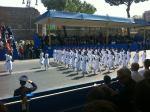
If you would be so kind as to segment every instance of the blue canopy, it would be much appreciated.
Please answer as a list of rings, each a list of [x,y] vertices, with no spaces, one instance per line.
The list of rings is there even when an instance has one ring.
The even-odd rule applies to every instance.
[[[58,25],[75,26],[81,26],[98,27],[107,27],[105,26],[110,27],[135,27],[135,25],[137,25],[133,19],[117,17],[107,16],[109,15],[105,16],[97,15],[81,13],[68,12],[58,11],[56,11],[50,10],[46,12],[38,17],[36,21],[36,24],[52,24],[50,23]]]

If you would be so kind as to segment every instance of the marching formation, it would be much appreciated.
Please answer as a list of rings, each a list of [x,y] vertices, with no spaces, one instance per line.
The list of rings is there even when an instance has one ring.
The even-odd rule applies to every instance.
[[[131,61],[135,63],[139,63],[139,56],[140,58],[141,56],[141,61],[144,62],[146,58],[146,51],[143,51],[142,55],[140,56],[138,50],[134,55],[132,60],[131,57],[131,53],[128,49],[128,51],[123,50],[125,49],[120,50],[116,49],[54,49],[53,54],[54,62],[64,65],[65,65],[66,68],[71,68],[78,73],[80,71],[82,71],[83,76],[86,74],[90,73],[97,74],[102,72],[102,70],[107,70],[107,72],[108,72],[113,69],[114,70],[119,67],[127,67],[129,66]],[[49,55],[50,54],[41,52],[39,58],[40,56],[40,61],[41,70],[43,67],[46,71],[47,70],[50,65]],[[9,74],[12,74],[13,64],[12,60],[12,56],[8,54],[6,54],[5,68],[8,73],[9,71]]]
[[[71,68],[78,73],[80,71],[82,71],[83,76],[86,74],[93,72],[94,74],[101,73],[102,70],[107,70],[108,72],[112,69],[114,69],[114,70],[119,67],[127,67],[130,65],[131,59],[131,53],[128,49],[128,51],[123,50],[125,49],[120,50],[116,49],[55,49],[53,53],[53,57],[55,62],[61,64],[65,65],[66,68]],[[140,63],[139,62],[139,55],[138,50],[133,57],[132,62]],[[146,58],[146,51],[144,51],[141,57],[142,57],[142,61],[143,63]]]

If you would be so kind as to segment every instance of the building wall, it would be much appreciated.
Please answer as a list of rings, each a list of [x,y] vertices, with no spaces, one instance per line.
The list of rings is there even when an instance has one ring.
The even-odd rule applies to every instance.
[[[150,9],[149,11],[145,11],[143,14],[144,21],[145,20],[147,20],[145,21],[150,22]]]
[[[10,26],[12,28],[14,35],[17,40],[28,39],[32,39],[33,34],[36,32],[36,25],[34,24],[35,22],[36,16],[37,18],[40,14],[37,9],[31,8],[26,8],[10,7],[0,7],[0,24],[5,24],[3,25]]]

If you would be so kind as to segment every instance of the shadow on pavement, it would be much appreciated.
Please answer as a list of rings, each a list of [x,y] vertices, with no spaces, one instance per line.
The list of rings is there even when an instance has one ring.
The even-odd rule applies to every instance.
[[[5,73],[7,71],[0,71],[0,73]]]
[[[65,77],[71,77],[79,74],[77,73],[73,73],[67,76]]]
[[[11,75],[7,73],[5,74],[0,75],[0,77],[3,77]]]
[[[58,68],[57,71],[61,71],[66,70],[69,68],[62,67],[60,68]]]
[[[87,75],[86,77],[90,77],[98,75],[99,74],[89,74],[91,75]]]
[[[106,72],[105,72],[101,75],[106,75],[111,73],[113,72],[108,71]]]
[[[48,63],[53,67],[57,67],[61,65],[58,64],[53,62]]]
[[[68,74],[74,71],[71,70],[69,71],[64,72],[61,74]]]
[[[84,78],[84,76],[78,76],[76,77],[75,77],[71,80],[78,80],[82,78]]]
[[[57,69],[62,69],[66,67],[59,66],[61,67],[57,67]]]
[[[40,69],[42,67],[34,67],[36,68],[31,68],[31,70],[36,69]]]

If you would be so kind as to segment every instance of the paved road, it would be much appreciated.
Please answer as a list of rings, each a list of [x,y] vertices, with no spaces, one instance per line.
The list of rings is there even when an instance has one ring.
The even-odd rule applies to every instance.
[[[8,75],[8,74],[3,72],[4,67],[3,66],[4,62],[0,62],[0,99],[13,96],[13,93],[15,89],[19,87],[19,83],[18,78],[22,75],[26,75],[32,80],[37,83],[38,87],[38,89],[36,92],[42,91],[49,90],[57,88],[66,87],[68,86],[80,84],[95,81],[102,80],[104,75],[106,74],[105,71],[103,73],[96,75],[94,75],[90,74],[85,77],[82,77],[81,73],[77,75],[77,74],[70,69],[66,69],[62,66],[59,66],[53,63],[51,63],[51,66],[48,71],[41,70],[39,66],[39,60],[28,60],[24,61],[15,61],[14,64],[14,68],[13,73],[12,75]],[[116,71],[111,71],[113,72],[109,74],[112,77],[116,77]],[[148,55],[150,59],[150,50],[148,54]],[[30,86],[29,84],[28,86]]]
[[[90,74],[84,77],[83,78],[80,72],[78,75],[70,69],[65,69],[63,66],[55,67],[55,64],[52,64],[48,71],[46,71],[39,69],[38,60],[33,60],[35,61],[29,61],[25,63],[21,63],[23,62],[17,63],[16,61],[15,67],[16,67],[14,72],[12,75],[8,75],[3,73],[1,73],[2,75],[0,77],[0,98],[4,98],[12,96],[15,89],[19,87],[19,83],[18,79],[20,76],[25,74],[26,75],[32,80],[37,83],[38,87],[38,89],[36,92],[42,91],[49,90],[57,88],[65,87],[73,85],[85,83],[93,81],[102,80],[104,75],[101,74],[97,75],[93,76],[95,75]],[[22,70],[24,71],[21,71]]]

